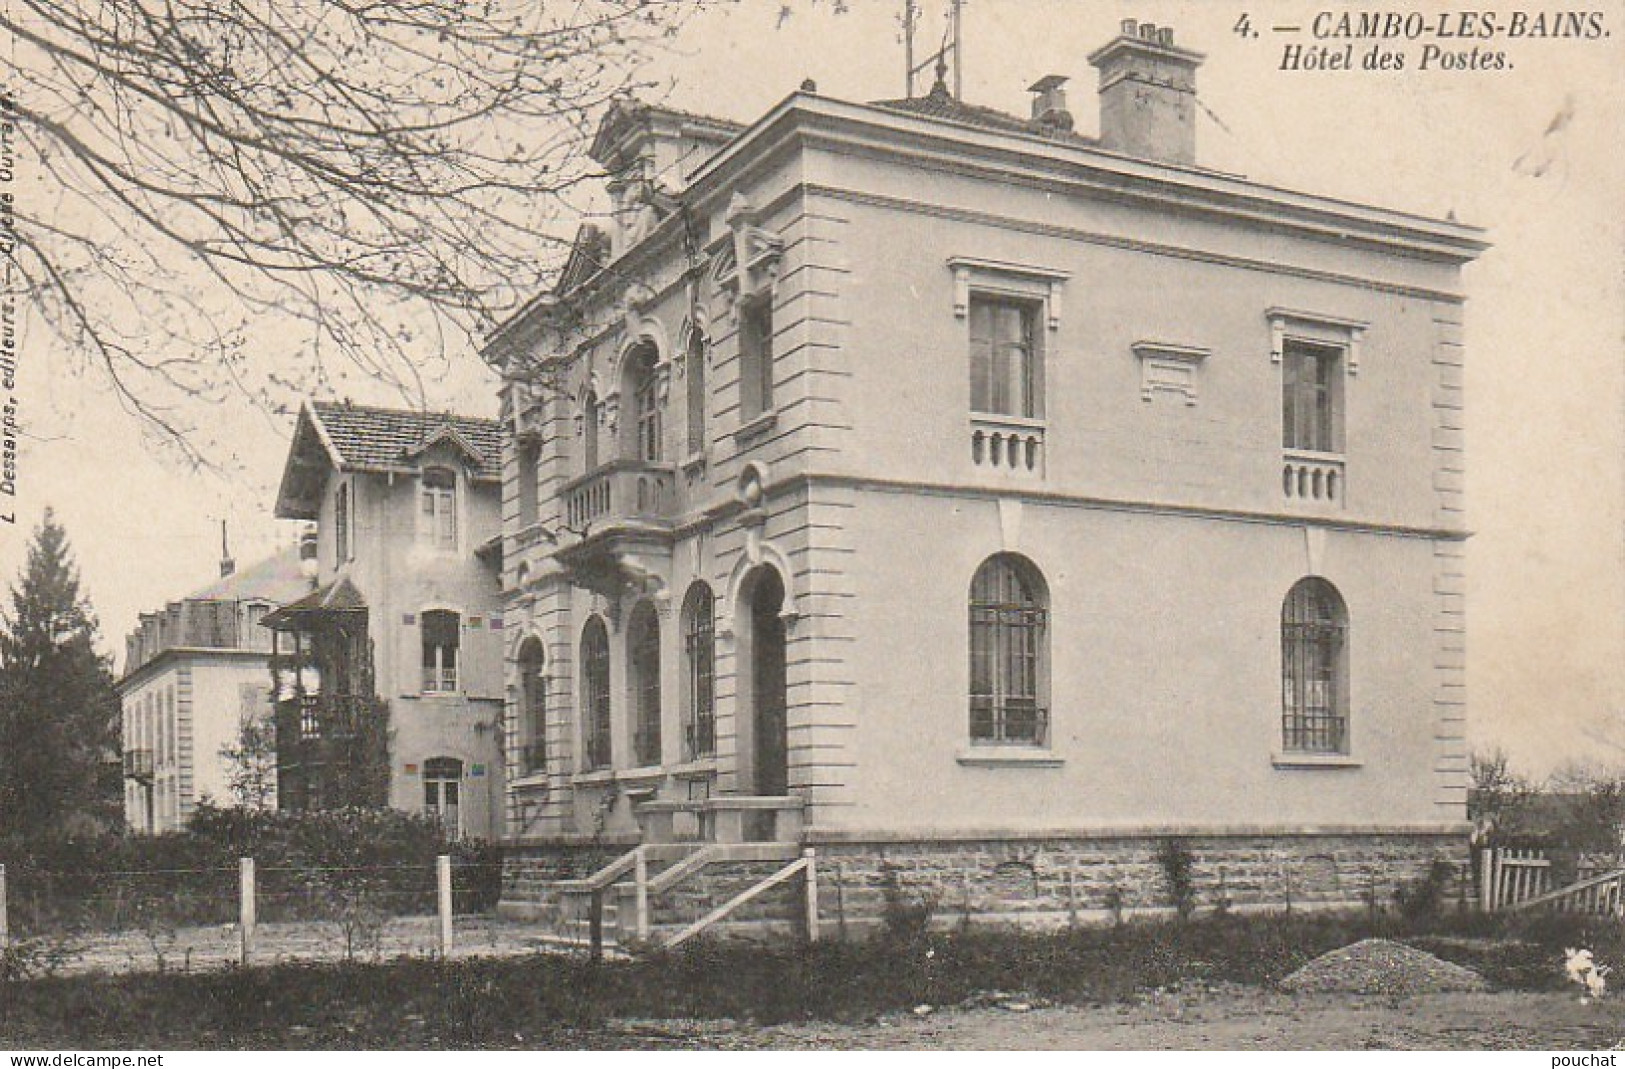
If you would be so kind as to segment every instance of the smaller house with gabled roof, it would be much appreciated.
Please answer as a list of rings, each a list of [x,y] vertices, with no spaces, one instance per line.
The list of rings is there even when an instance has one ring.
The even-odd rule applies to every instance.
[[[277,498],[276,516],[315,524],[304,545],[312,582],[304,595],[266,618],[272,630],[279,792],[283,809],[385,804],[435,815],[455,834],[493,837],[502,811],[503,767],[499,741],[503,701],[500,586],[500,436],[497,421],[447,414],[387,409],[346,403],[310,402],[299,413]]]

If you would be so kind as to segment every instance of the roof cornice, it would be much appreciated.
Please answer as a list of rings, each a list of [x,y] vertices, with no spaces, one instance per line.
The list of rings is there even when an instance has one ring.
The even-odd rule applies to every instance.
[[[1361,240],[1408,254],[1466,263],[1490,246],[1481,228],[1406,212],[1295,191],[1212,170],[1141,159],[1086,144],[1062,141],[1036,134],[988,129],[796,92],[699,169],[690,180],[690,196],[697,207],[717,193],[754,153],[776,147],[776,125],[809,137],[821,137],[830,147],[859,146],[884,155],[953,159],[970,168],[980,163],[1005,175],[1015,163],[1026,172],[1088,192],[1108,194],[1297,231],[1316,239]]]
[[[1131,157],[1086,143],[1060,140],[1037,133],[997,130],[796,91],[783,99],[692,173],[682,199],[697,213],[730,193],[742,176],[795,141],[898,158],[928,160],[938,170],[945,162],[966,173],[981,172],[1008,180],[1013,175],[1076,191],[1209,216],[1244,225],[1290,232],[1313,240],[1360,244],[1406,256],[1464,265],[1490,247],[1482,228],[1412,213],[1296,191],[1209,169]],[[535,334],[550,310],[593,292],[605,278],[633,273],[633,266],[675,237],[675,216],[663,221],[644,240],[569,292],[538,295],[492,332],[483,351],[488,362]]]

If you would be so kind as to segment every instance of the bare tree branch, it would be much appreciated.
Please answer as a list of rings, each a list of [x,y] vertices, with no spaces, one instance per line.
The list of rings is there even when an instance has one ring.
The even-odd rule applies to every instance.
[[[561,221],[580,212],[580,185],[595,173],[585,151],[595,114],[610,99],[638,88],[641,65],[707,0],[21,0],[0,12],[22,80],[13,118],[53,203],[21,203],[16,218],[14,289],[128,408],[195,462],[206,459],[189,442],[189,400],[234,395],[279,408],[313,387],[360,373],[416,400],[452,354],[545,286],[568,250]],[[275,359],[246,357],[268,335],[277,341]]]

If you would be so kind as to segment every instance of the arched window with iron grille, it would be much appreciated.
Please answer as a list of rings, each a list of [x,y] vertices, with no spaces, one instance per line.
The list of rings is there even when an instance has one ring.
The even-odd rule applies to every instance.
[[[1320,577],[1306,577],[1297,582],[1287,594],[1282,611],[1282,745],[1285,752],[1347,754],[1349,739],[1347,651],[1348,614],[1342,597],[1333,585]]]
[[[970,588],[969,615],[970,741],[976,745],[1047,745],[1049,740],[1048,678],[1048,598],[1043,578],[1032,562],[1018,555],[1003,553],[989,558],[977,569]]]

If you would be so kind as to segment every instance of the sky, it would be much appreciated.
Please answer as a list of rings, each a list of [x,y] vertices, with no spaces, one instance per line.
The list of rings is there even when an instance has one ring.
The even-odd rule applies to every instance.
[[[1095,132],[1094,73],[1085,60],[1127,17],[1174,27],[1177,43],[1207,55],[1199,74],[1198,159],[1206,165],[1289,188],[1485,226],[1494,247],[1463,274],[1467,302],[1469,715],[1474,748],[1504,748],[1515,767],[1538,776],[1571,760],[1625,766],[1625,211],[1625,155],[1616,146],[1625,118],[1625,0],[1600,4],[1608,36],[1590,41],[1521,38],[1479,44],[1506,57],[1502,70],[1415,70],[1424,42],[1399,42],[1408,60],[1405,71],[1280,71],[1285,42],[1317,43],[1274,27],[1311,26],[1319,6],[1297,3],[1110,3],[1099,0],[968,0],[962,33],[965,99],[1025,115],[1030,83],[1051,72],[1070,76],[1069,102],[1081,133]],[[0,525],[0,578],[19,574],[30,529],[49,505],[68,530],[109,651],[119,651],[137,616],[209,583],[217,573],[222,519],[239,565],[291,543],[295,529],[271,516],[292,418],[231,406],[195,414],[231,446],[213,457],[217,470],[191,471],[158,445],[41,325],[24,320],[19,392],[24,404],[16,526]],[[648,72],[651,100],[742,121],[753,120],[810,76],[824,95],[859,101],[903,96],[905,62],[897,21],[903,0],[742,0],[692,19]],[[471,348],[435,386],[430,402],[477,415],[495,415],[495,382]],[[943,33],[945,0],[924,0],[918,53],[931,51]],[[276,361],[277,324],[267,320],[250,352],[256,361]],[[353,382],[355,400],[401,403]],[[1432,16],[1446,8],[1423,2],[1406,8]],[[1480,5],[1505,20],[1518,8]],[[1245,11],[1256,37],[1235,32]]]

